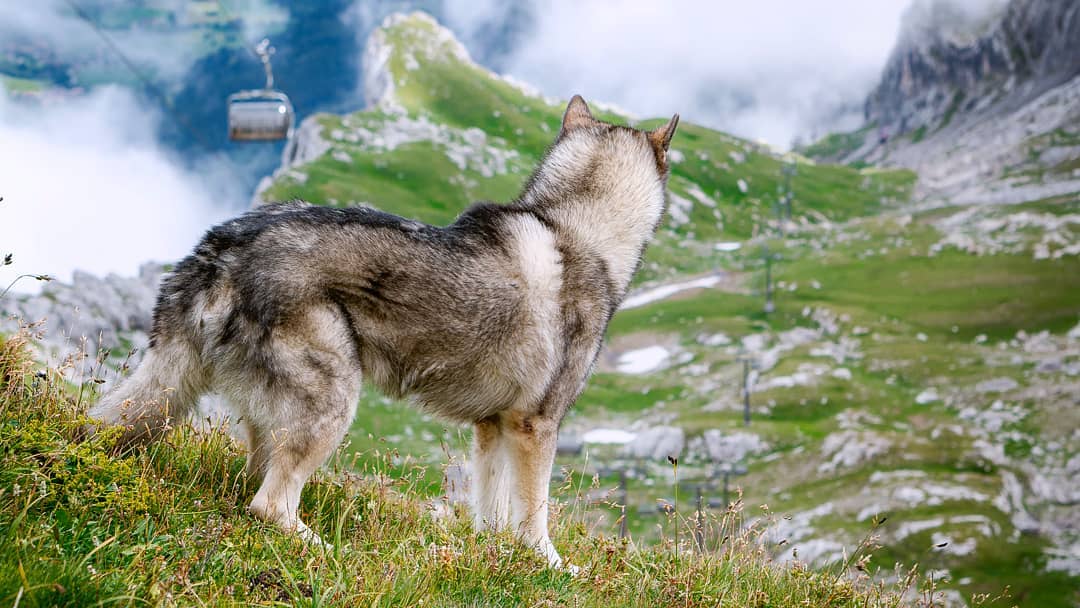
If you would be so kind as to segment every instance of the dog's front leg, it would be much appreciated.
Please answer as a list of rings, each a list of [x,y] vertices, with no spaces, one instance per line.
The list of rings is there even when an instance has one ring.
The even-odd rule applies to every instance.
[[[548,526],[550,476],[555,457],[558,422],[543,415],[524,415],[511,411],[503,416],[503,445],[511,473],[510,502],[511,527],[525,542],[539,551],[545,558],[551,567],[558,568],[562,566],[562,560],[549,537]]]
[[[579,569],[571,565],[565,566],[548,533],[549,496],[550,478],[555,456],[558,430],[562,419],[585,387],[585,383],[600,346],[600,341],[606,321],[592,314],[593,324],[582,323],[570,337],[564,364],[550,384],[542,402],[528,409],[512,408],[499,415],[501,446],[511,473],[510,501],[511,525],[522,539],[541,553],[553,568],[564,567],[575,574]],[[590,319],[589,315],[579,315],[579,321]]]
[[[477,422],[474,427],[472,460],[473,468],[471,487],[471,494],[475,530],[485,529],[500,530],[509,526],[510,516],[511,471],[507,459],[506,448],[499,417],[493,416]]]

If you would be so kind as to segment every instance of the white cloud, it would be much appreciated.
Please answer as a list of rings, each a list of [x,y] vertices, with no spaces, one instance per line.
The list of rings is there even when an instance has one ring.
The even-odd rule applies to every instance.
[[[111,271],[131,276],[144,260],[175,261],[187,254],[207,227],[246,206],[246,196],[229,185],[230,174],[219,166],[197,171],[188,170],[153,139],[158,116],[141,107],[127,90],[108,86],[85,96],[66,98],[39,105],[14,103],[0,90],[0,203],[0,254],[14,253],[16,264],[0,269],[0,282],[6,283],[18,273],[45,273],[67,280],[77,267],[100,275]]]
[[[554,0],[533,6],[534,26],[530,35],[516,44],[506,61],[507,73],[537,85],[546,94],[565,98],[575,93],[617,104],[643,116],[665,116],[678,111],[687,119],[781,146],[788,145],[793,137],[835,126],[836,120],[858,121],[863,99],[877,80],[896,39],[902,11],[910,0],[823,0],[815,2],[784,0],[735,1],[731,0],[632,0],[616,3],[599,0]],[[492,19],[490,2],[467,5],[451,0],[449,15],[455,29],[468,33],[470,22]]]

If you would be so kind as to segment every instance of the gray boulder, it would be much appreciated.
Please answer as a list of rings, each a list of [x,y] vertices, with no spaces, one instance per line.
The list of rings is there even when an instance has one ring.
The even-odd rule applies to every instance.
[[[669,426],[657,426],[638,432],[634,439],[625,445],[623,449],[625,455],[632,458],[663,460],[669,457],[679,458],[684,448],[686,440],[684,431],[680,428]]]
[[[704,450],[710,461],[721,463],[732,463],[741,461],[751,455],[765,451],[768,446],[758,435],[746,432],[725,433],[718,429],[710,429],[703,434]]]

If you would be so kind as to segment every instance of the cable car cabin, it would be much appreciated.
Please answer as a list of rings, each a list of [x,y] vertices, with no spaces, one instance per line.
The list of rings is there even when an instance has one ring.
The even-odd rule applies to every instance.
[[[236,141],[269,141],[287,139],[292,133],[294,118],[294,110],[289,98],[282,92],[270,90],[253,90],[233,94],[228,97],[228,121],[229,139]]]

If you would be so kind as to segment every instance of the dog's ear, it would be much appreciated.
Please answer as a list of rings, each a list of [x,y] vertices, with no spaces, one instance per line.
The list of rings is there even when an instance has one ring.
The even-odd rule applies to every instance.
[[[654,147],[666,151],[669,149],[670,143],[678,125],[680,115],[676,114],[665,124],[647,133],[648,138]]]
[[[573,130],[593,125],[596,122],[591,113],[584,99],[579,95],[574,95],[570,101],[564,114],[561,129],[562,134]]]

